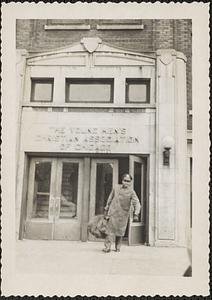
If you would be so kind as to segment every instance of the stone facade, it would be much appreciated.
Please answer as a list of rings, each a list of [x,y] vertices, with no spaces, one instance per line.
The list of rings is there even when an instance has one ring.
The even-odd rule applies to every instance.
[[[154,52],[159,49],[174,49],[177,51],[181,52],[186,56],[187,60],[186,76],[187,84],[187,127],[190,131],[192,128],[192,117],[189,111],[192,110],[192,40],[192,27],[191,20],[187,19],[183,19],[171,20],[167,19],[149,20],[108,20],[50,20],[41,19],[37,20],[19,20],[17,22],[17,49],[25,49],[30,52],[36,52],[45,51],[73,44],[79,42],[84,37],[93,37],[97,36],[103,40],[103,42],[116,47],[121,47],[129,51],[133,51],[145,53],[149,53]],[[99,25],[103,25],[105,24],[121,24],[126,26],[126,24],[137,25],[143,25],[143,29],[120,30],[103,30],[97,29]],[[83,24],[90,26],[89,29],[84,30],[80,29],[64,30],[59,27],[61,29],[45,29],[45,26],[52,25],[56,26],[60,25],[67,26],[71,24],[80,26]]]
[[[17,20],[17,54],[18,120],[18,134],[20,138],[17,144],[18,163],[17,204],[17,227],[19,238],[27,231],[26,237],[39,238],[41,232],[44,239],[52,238],[53,227],[58,228],[55,232],[58,239],[87,240],[87,224],[89,217],[95,214],[95,198],[97,179],[95,171],[98,163],[105,163],[109,169],[113,164],[113,184],[118,182],[118,174],[128,165],[128,171],[136,174],[140,178],[137,183],[143,193],[140,198],[145,198],[145,215],[138,226],[129,223],[129,239],[157,246],[185,246],[189,227],[189,189],[187,141],[187,128],[191,129],[190,119],[186,115],[186,106],[191,110],[191,25],[189,20],[136,20],[132,21],[74,20]],[[62,175],[62,165],[66,158],[68,163],[77,163],[80,168],[78,210],[80,217],[74,222],[60,221],[58,216],[61,198],[59,183]],[[113,79],[112,91],[114,101],[103,103],[75,102],[67,101],[67,80],[71,78],[88,80],[95,79]],[[51,183],[49,214],[50,222],[33,220],[31,214],[34,198],[34,175],[36,165],[46,159],[51,165],[54,179]],[[149,97],[148,101],[139,103],[127,103],[126,92],[129,79],[146,79],[150,81]],[[32,78],[51,78],[53,82],[53,96],[49,103],[32,101]],[[163,151],[167,148],[170,153],[169,164],[164,163]],[[31,186],[27,192],[27,185]],[[142,231],[143,237],[139,240]],[[138,167],[135,173],[136,163]]]

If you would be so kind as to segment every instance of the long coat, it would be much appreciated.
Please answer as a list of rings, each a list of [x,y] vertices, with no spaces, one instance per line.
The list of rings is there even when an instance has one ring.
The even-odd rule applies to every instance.
[[[121,185],[117,185],[112,191],[109,196],[105,209],[109,218],[108,224],[109,232],[114,234],[117,236],[124,236],[126,230],[127,224],[129,218],[131,206],[133,206],[134,210],[134,214],[138,215],[140,211],[141,207],[139,200],[134,190],[130,187],[125,188]]]

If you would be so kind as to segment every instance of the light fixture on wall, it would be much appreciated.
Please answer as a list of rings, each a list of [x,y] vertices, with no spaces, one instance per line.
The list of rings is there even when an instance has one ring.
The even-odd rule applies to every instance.
[[[169,147],[164,147],[163,156],[163,165],[168,166],[169,166],[170,162],[170,152],[171,148]]]
[[[169,166],[170,164],[170,152],[173,146],[174,142],[172,137],[168,136],[167,136],[163,139],[162,143],[163,147],[163,165],[165,166]]]

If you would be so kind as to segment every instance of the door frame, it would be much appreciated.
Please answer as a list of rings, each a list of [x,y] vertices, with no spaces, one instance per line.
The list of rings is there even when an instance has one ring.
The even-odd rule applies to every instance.
[[[96,198],[96,171],[97,163],[113,163],[114,165],[113,181],[112,188],[114,188],[114,186],[118,184],[118,159],[116,158],[91,158],[90,178],[90,193],[89,212],[89,220],[90,220],[95,216]],[[96,241],[97,239],[93,236],[90,234],[88,234],[88,240],[92,241]],[[99,239],[98,239],[99,241],[101,240]]]
[[[42,239],[44,239],[53,240],[53,218],[52,213],[54,209],[54,201],[55,185],[52,184],[55,179],[56,181],[56,159],[52,157],[42,157],[31,157],[29,161],[29,168],[28,185],[27,189],[26,210],[26,218],[24,224],[24,231],[23,236],[30,239],[30,235],[32,235],[31,239],[41,239],[38,237],[36,238],[36,233],[35,226],[38,230],[44,227],[47,229],[41,233],[43,234]],[[51,162],[50,184],[49,197],[48,214],[48,218],[32,218],[34,192],[35,172],[36,162],[45,162]],[[34,232],[35,233],[30,233],[30,232]],[[29,231],[29,235],[28,235],[28,231]]]
[[[26,219],[27,215],[27,198],[28,188],[29,170],[30,160],[30,156],[25,153],[24,152],[23,169],[23,173],[22,187],[21,200],[19,220],[19,232],[18,239],[21,240],[24,238],[25,224]],[[16,191],[18,187],[16,185]]]
[[[81,231],[82,213],[82,209],[83,177],[83,159],[73,158],[57,158],[57,166],[56,168],[57,172],[55,188],[56,188],[55,199],[55,209],[53,227],[53,240],[60,240],[62,236],[61,234],[57,234],[59,227],[62,233],[64,230],[67,237],[61,240],[71,240],[72,232],[75,237],[74,240],[81,240]],[[71,163],[78,163],[78,175],[77,198],[77,214],[76,218],[72,219],[67,219],[59,218],[60,209],[61,203],[61,199],[62,177],[63,171],[62,167],[64,162]]]
[[[140,181],[141,187],[141,192],[140,199],[141,204],[145,201],[143,200],[144,196],[144,184],[145,180],[144,175],[145,162],[144,161],[141,157],[134,155],[129,155],[129,172],[132,176],[132,180],[133,190],[134,188],[134,163],[136,162],[140,164],[141,172],[141,183]],[[145,227],[145,225],[142,221],[140,222],[133,223],[133,219],[132,210],[131,210],[129,219],[128,236],[128,243],[129,245],[133,245],[132,241],[132,232],[133,228],[136,229],[138,228],[139,226],[141,231],[142,227]],[[135,244],[141,244],[139,242]],[[141,207],[142,209],[142,204]]]
[[[145,208],[143,204],[143,209],[145,209],[143,212],[145,219],[143,222],[133,223],[132,221],[133,219],[132,212],[131,212],[129,220],[128,231],[128,244],[131,245],[148,245],[149,234],[149,181],[149,160],[148,156],[147,156],[131,154],[129,156],[129,174],[130,172],[133,178],[133,189],[134,187],[134,162],[137,162],[142,164],[141,175],[141,181],[142,179],[141,186],[141,190],[142,196],[140,200],[141,202],[145,203]],[[145,239],[144,243],[138,243],[132,244],[131,237],[131,229],[134,227],[141,227],[141,231],[143,226],[144,228]],[[142,191],[143,188],[143,193]]]
[[[118,159],[110,158],[107,159],[103,158],[104,159],[96,158],[92,158],[91,161],[91,166],[90,173],[91,171],[90,184],[90,199],[89,214],[89,218],[91,218],[95,216],[95,207],[96,185],[96,169],[97,163],[113,163],[114,165],[114,172],[112,188],[113,187],[117,184],[118,184]]]

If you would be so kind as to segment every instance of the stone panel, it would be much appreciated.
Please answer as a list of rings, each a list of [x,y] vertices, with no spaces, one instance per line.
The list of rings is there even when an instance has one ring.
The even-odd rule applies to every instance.
[[[101,118],[95,113],[81,113],[80,126],[79,123],[79,114],[68,112],[67,113],[59,112],[49,112],[23,111],[22,128],[23,138],[21,144],[21,150],[31,152],[60,152],[64,153],[68,152],[87,153],[144,153],[149,153],[154,150],[154,145],[150,144],[154,141],[154,136],[150,138],[150,136],[145,133],[150,132],[154,135],[154,124],[150,124],[149,114],[131,113],[125,114],[101,113]],[[139,131],[135,131],[135,128],[139,128]],[[120,117],[123,122],[120,124]]]

